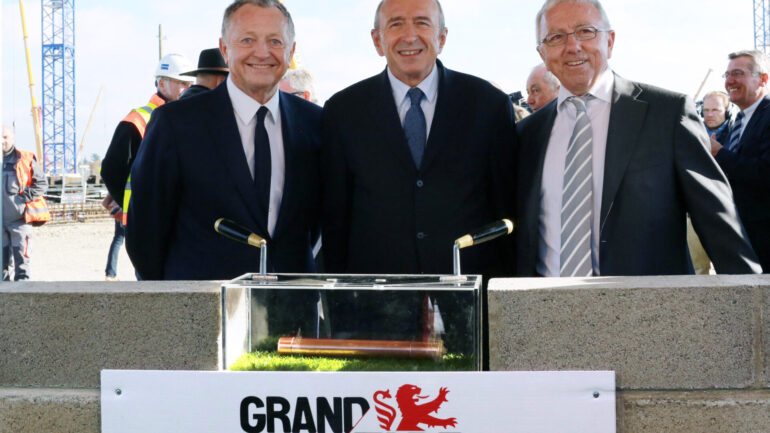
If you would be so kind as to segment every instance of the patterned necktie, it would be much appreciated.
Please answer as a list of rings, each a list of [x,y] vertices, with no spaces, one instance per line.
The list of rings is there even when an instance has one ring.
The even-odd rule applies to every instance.
[[[254,173],[254,180],[257,191],[257,201],[261,209],[264,213],[266,222],[269,206],[270,187],[271,175],[271,156],[269,138],[265,126],[265,118],[268,112],[268,108],[262,105],[257,112],[257,122],[255,130],[255,148],[254,156],[255,160]]]
[[[592,130],[586,110],[585,100],[590,96],[571,97],[566,100],[575,106],[577,113],[575,126],[568,146],[564,173],[561,218],[561,225],[560,276],[577,276],[584,277],[593,275],[591,252],[591,230],[593,205],[592,156]]]
[[[426,130],[426,120],[423,112],[420,103],[424,95],[420,89],[415,87],[410,89],[407,94],[411,101],[411,105],[406,114],[404,122],[404,130],[413,159],[417,168],[420,169],[423,154],[426,146],[427,135]]]
[[[741,135],[742,123],[745,115],[743,111],[740,111],[736,118],[731,131],[727,148],[730,151],[734,152],[738,150],[738,144],[740,140]]]

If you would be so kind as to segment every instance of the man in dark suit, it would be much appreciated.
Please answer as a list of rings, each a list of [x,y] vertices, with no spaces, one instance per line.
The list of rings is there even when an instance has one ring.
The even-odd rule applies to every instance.
[[[378,7],[371,36],[378,53],[387,59],[387,70],[339,92],[328,100],[324,108],[324,192],[323,237],[325,261],[329,272],[365,273],[446,274],[452,272],[452,247],[455,239],[477,227],[512,214],[512,196],[514,132],[512,106],[506,95],[479,78],[449,70],[437,60],[448,35],[440,5],[436,0],[383,0]],[[462,263],[464,273],[498,274],[511,268],[503,239],[463,251]]]
[[[278,83],[289,66],[294,50],[294,27],[289,13],[278,0],[238,0],[225,10],[220,48],[230,68],[229,78],[212,91],[167,105],[155,111],[132,171],[133,191],[127,236],[127,250],[141,279],[208,280],[233,278],[259,268],[259,249],[235,243],[214,232],[214,222],[221,217],[232,219],[266,239],[269,246],[268,269],[272,272],[309,272],[313,270],[311,248],[316,230],[320,190],[319,172],[321,111],[316,105],[278,91]]]
[[[538,50],[546,65],[562,84],[558,98],[521,122],[517,128],[521,141],[520,148],[517,199],[517,274],[524,276],[657,275],[693,273],[687,248],[685,215],[689,212],[696,230],[719,273],[755,273],[760,269],[738,217],[726,179],[708,152],[707,137],[692,103],[687,97],[654,87],[629,81],[612,73],[607,64],[612,52],[615,34],[598,0],[551,1],[544,5],[537,17]]]
[[[770,273],[770,97],[768,97],[768,79],[770,71],[770,64],[766,55],[759,51],[739,51],[729,55],[729,64],[724,76],[726,89],[732,102],[742,110],[737,116],[728,140],[720,140],[712,135],[711,146],[712,153],[729,180],[732,187],[739,214],[765,273]]]

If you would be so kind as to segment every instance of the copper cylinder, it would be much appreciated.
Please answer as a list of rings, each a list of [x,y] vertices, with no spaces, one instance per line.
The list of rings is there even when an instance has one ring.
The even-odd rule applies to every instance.
[[[279,339],[277,350],[279,354],[290,355],[340,356],[375,357],[393,357],[435,359],[443,356],[446,351],[441,341],[432,342],[385,340],[322,339],[295,337],[283,337]]]

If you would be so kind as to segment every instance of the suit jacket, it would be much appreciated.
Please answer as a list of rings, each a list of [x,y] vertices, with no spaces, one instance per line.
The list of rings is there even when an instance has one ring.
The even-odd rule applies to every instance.
[[[726,175],[730,182],[739,214],[745,226],[751,242],[758,255],[764,271],[770,273],[770,96],[766,96],[760,103],[745,128],[736,151],[732,152],[725,149],[720,150],[715,158]]]
[[[280,210],[273,237],[267,233],[267,214],[258,212],[257,193],[246,159],[227,88],[224,82],[214,90],[160,107],[154,112],[132,170],[132,194],[126,236],[127,252],[142,279],[203,280],[228,279],[259,270],[259,249],[234,242],[214,232],[214,222],[222,217],[234,220],[266,239],[268,244],[268,267],[270,272],[313,272],[311,245],[318,225],[320,187],[319,172],[321,108],[283,92],[279,95],[285,155],[285,183]]]
[[[477,227],[512,214],[513,153],[515,137],[511,102],[506,95],[479,78],[449,70],[437,61],[439,83],[437,104],[421,168],[415,167],[399,117],[386,71],[343,90],[328,100],[324,108],[324,199],[323,232],[324,252],[327,271],[357,273],[452,273],[452,247],[455,239]],[[498,274],[511,265],[504,241],[498,240],[462,251],[462,264],[464,273]]]
[[[754,253],[749,244],[733,203],[730,189],[724,175],[710,154],[705,130],[691,102],[686,96],[616,77],[607,138],[600,221],[600,275],[650,275],[685,274],[693,272],[686,241],[686,212],[690,213],[694,226],[718,273],[753,273],[759,270]],[[517,129],[520,139],[516,240],[517,274],[524,276],[535,276],[538,257],[540,196],[544,157],[557,111],[557,99],[520,122]]]

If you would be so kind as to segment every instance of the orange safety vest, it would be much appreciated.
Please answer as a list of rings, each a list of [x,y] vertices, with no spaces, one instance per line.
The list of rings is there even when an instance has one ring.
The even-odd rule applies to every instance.
[[[36,226],[40,226],[52,219],[44,197],[41,196],[25,204],[25,222]],[[16,149],[20,157],[16,164],[15,169],[18,182],[20,186],[20,190],[19,194],[22,194],[25,186],[32,186],[32,164],[36,159],[35,155],[30,152]]]
[[[156,108],[165,104],[164,100],[156,94],[153,94],[147,105],[133,110],[122,120],[125,122],[132,123],[136,128],[140,134],[141,137],[144,138],[147,124],[149,121],[152,113]],[[124,189],[123,212],[122,222],[123,226],[127,225],[128,210],[131,196],[131,177],[129,173]]]

